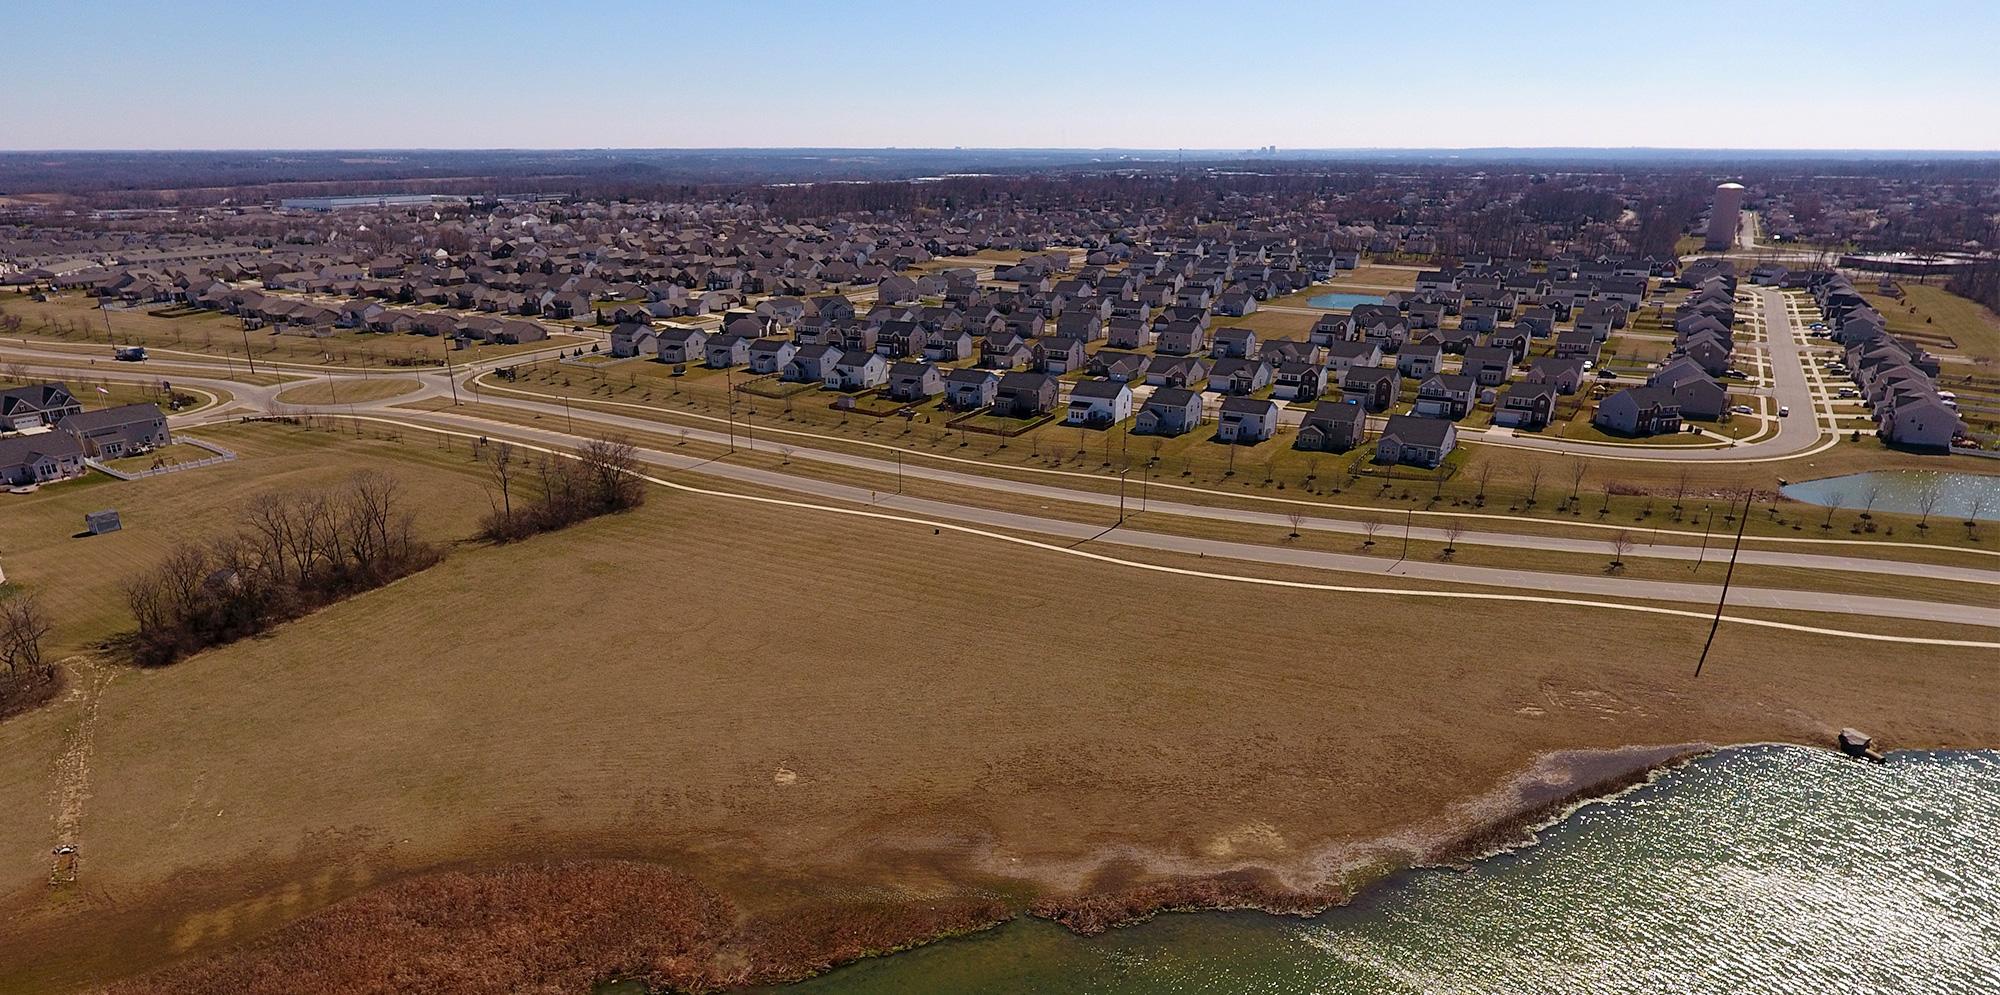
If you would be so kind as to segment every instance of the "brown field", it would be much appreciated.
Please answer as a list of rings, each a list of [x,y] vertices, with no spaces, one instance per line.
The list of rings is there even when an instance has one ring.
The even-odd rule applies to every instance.
[[[253,639],[150,673],[94,665],[65,699],[0,726],[0,992],[60,991],[223,949],[373,886],[425,871],[585,857],[646,860],[692,876],[688,902],[714,900],[763,942],[690,947],[684,967],[811,965],[858,952],[854,938],[815,933],[843,903],[950,903],[932,922],[885,927],[860,949],[971,923],[995,903],[1080,917],[1187,897],[1327,900],[1354,879],[1489,827],[1521,806],[1512,778],[1549,751],[1781,739],[1825,744],[1840,725],[1861,725],[1894,746],[1993,744],[2000,724],[1981,694],[1992,661],[1974,651],[1892,646],[1727,626],[1699,684],[1687,675],[1706,629],[1699,621],[1555,607],[1346,595],[1151,572],[924,527],[657,490],[642,511],[502,548],[459,548],[440,566]],[[393,466],[429,514],[485,509],[463,449],[245,425],[228,438],[252,481],[335,478],[353,465]],[[452,958],[424,958],[363,904],[281,935],[271,964],[327,964],[311,952],[344,949],[347,969],[402,972],[392,987],[468,992],[520,988],[556,975],[451,972]],[[602,932],[564,933],[597,922],[613,934],[631,922],[523,870],[520,911],[500,901],[487,930],[553,936],[592,956],[614,947]],[[159,479],[158,507],[189,507],[197,528],[227,528],[229,506],[258,485],[202,473]],[[100,593],[121,570],[108,554],[78,565],[53,538],[16,562],[49,589],[75,574]],[[297,977],[232,960],[189,982],[187,990],[296,991]],[[65,812],[79,829],[80,880],[49,886],[51,819]],[[70,523],[70,509],[44,509],[43,526],[0,515],[0,549]],[[401,899],[417,910],[492,882],[444,878]],[[158,540],[140,491],[120,492],[140,540]],[[113,630],[120,621],[79,594],[61,611]],[[1230,563],[1242,575],[1325,581],[1321,572]],[[1543,798],[1590,787],[1593,775],[1538,788]],[[1184,556],[1125,557],[1194,568]]]
[[[424,537],[448,541],[471,533],[473,520],[488,508],[478,470],[469,466],[462,446],[456,455],[440,453],[431,439],[395,442],[273,426],[215,425],[191,433],[237,451],[239,460],[183,473],[123,482],[95,473],[24,495],[0,493],[0,547],[9,582],[39,593],[54,616],[56,652],[80,652],[129,625],[119,586],[129,574],[156,561],[176,539],[209,539],[232,531],[239,511],[258,493],[334,485],[362,468],[393,469],[419,511],[418,525]],[[83,527],[83,514],[106,508],[119,509],[125,529],[108,535],[73,538]]]

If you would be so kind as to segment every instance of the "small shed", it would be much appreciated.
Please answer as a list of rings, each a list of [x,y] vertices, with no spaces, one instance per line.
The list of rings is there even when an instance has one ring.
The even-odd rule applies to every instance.
[[[93,535],[99,535],[122,530],[122,524],[119,512],[115,510],[103,510],[84,514],[86,533]]]

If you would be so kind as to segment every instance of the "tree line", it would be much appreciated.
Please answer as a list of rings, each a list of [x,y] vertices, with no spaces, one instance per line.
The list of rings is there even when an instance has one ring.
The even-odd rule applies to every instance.
[[[51,698],[61,688],[60,669],[44,655],[44,642],[52,630],[52,624],[45,610],[33,595],[0,593],[0,718],[23,711]]]
[[[600,515],[626,511],[640,506],[646,496],[635,447],[622,440],[599,438],[584,442],[573,458],[543,451],[524,456],[512,443],[483,442],[485,464],[494,488],[494,506],[481,523],[479,538],[495,542],[509,542],[560,529]]]
[[[436,547],[415,538],[412,513],[404,508],[400,488],[392,477],[364,470],[338,488],[265,495],[252,504],[238,533],[207,543],[183,542],[172,548],[160,563],[126,583],[125,594],[138,628],[131,641],[132,659],[142,666],[166,665],[198,651],[253,635],[322,606],[422,570],[441,558]]]

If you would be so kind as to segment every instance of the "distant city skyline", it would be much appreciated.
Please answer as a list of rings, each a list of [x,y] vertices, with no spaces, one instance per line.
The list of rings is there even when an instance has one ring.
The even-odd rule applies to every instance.
[[[0,149],[977,148],[1126,149],[1591,148],[2000,151],[1999,4],[1959,1],[1894,10],[1857,0],[1818,3],[1686,2],[1668,8],[1561,2],[1521,6],[1444,2],[1415,7],[1267,2],[1050,4],[791,3],[399,4],[360,0],[304,20],[245,3],[196,2],[168,7],[113,0],[22,8],[8,16],[15,43],[0,70]]]

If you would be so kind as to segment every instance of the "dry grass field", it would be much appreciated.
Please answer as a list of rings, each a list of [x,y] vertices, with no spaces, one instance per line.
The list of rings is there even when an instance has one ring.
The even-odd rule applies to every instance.
[[[1727,627],[1700,683],[1687,675],[1706,628],[1696,621],[1552,607],[1347,595],[1166,574],[908,525],[657,490],[642,511],[502,548],[460,548],[440,566],[247,641],[150,673],[94,666],[69,698],[0,726],[0,992],[61,991],[229,947],[349,895],[418,872],[575,856],[656,861],[693,876],[738,915],[803,928],[833,902],[1129,895],[1160,882],[1250,873],[1262,888],[1322,889],[1507,814],[1478,804],[1549,750],[1782,739],[1825,744],[1840,725],[1861,725],[1895,746],[1992,744],[2000,723],[1983,697],[1990,657]],[[119,492],[135,519],[127,544],[156,540],[164,508],[188,507],[191,529],[225,528],[230,504],[260,486],[387,464],[423,493],[425,513],[485,508],[461,451],[249,425],[229,439],[250,478],[161,477],[162,495]],[[72,559],[64,537],[24,551],[18,561],[37,587],[80,586],[61,611],[115,629],[89,599],[143,547]],[[50,887],[50,826],[67,817],[77,829],[79,881]],[[72,508],[42,508],[45,526],[0,514],[3,548],[71,521]],[[438,984],[390,946],[376,960],[419,989]],[[1324,581],[1326,574],[1266,567],[1269,577]]]
[[[120,590],[126,577],[156,561],[177,539],[212,539],[233,530],[242,509],[259,493],[333,486],[364,467],[393,471],[419,511],[418,528],[428,539],[451,540],[471,534],[475,518],[487,508],[482,476],[461,446],[456,455],[439,452],[431,439],[396,442],[272,425],[215,425],[189,433],[228,447],[241,457],[234,462],[122,483],[98,473],[22,495],[0,493],[0,558],[10,582],[37,592],[52,612],[56,626],[54,650],[63,654],[85,650],[130,625]],[[77,539],[85,513],[109,508],[121,511],[123,531]]]

